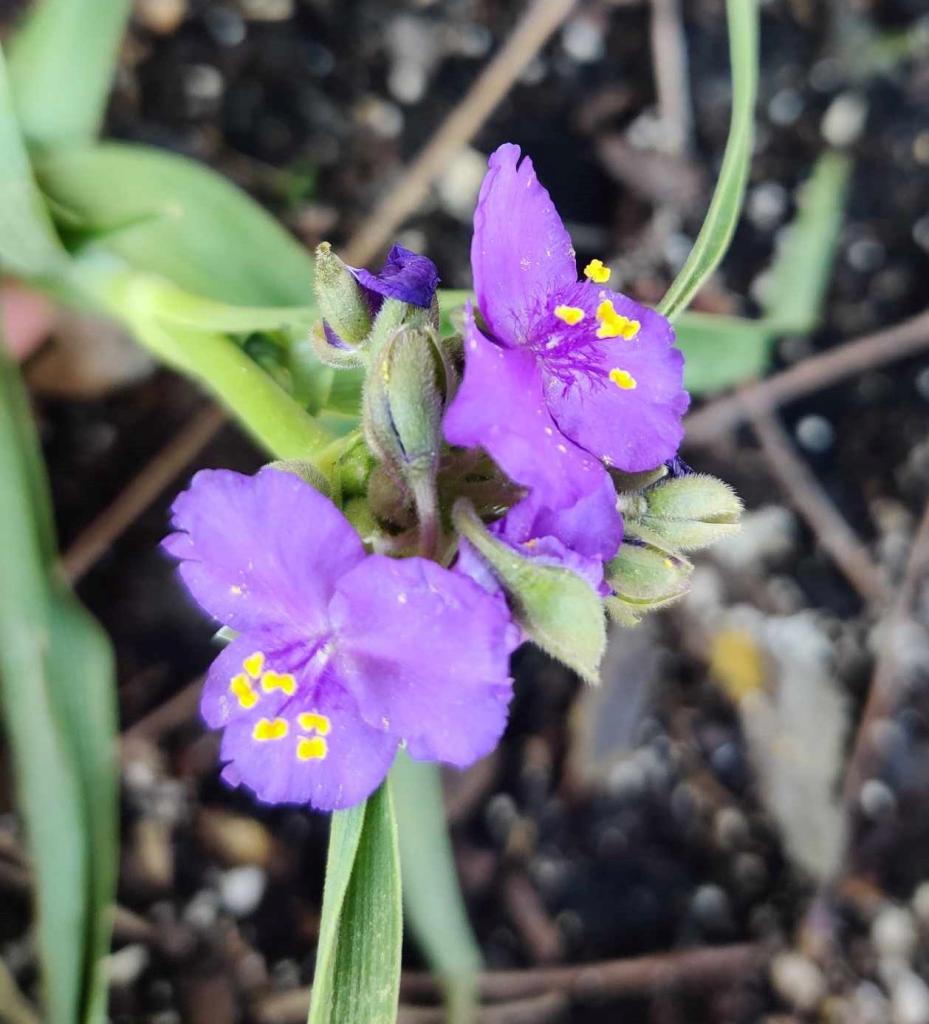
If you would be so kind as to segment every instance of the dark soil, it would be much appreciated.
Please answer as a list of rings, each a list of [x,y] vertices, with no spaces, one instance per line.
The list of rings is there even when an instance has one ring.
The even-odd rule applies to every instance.
[[[908,903],[929,870],[929,657],[915,640],[902,702],[874,770],[872,800],[857,804],[850,876],[812,932],[834,944],[825,955],[803,927],[815,886],[785,854],[777,826],[764,809],[738,714],[707,672],[707,637],[691,602],[655,619],[654,645],[663,655],[643,701],[620,699],[616,741],[601,759],[587,757],[569,723],[590,704],[575,678],[533,650],[520,652],[511,728],[491,766],[449,781],[455,843],[470,913],[489,967],[518,968],[541,962],[582,962],[758,939],[777,949],[800,948],[821,966],[840,1021],[890,1020],[886,998],[899,998],[867,936],[871,920],[884,898]],[[345,242],[505,38],[524,5],[458,0],[442,3],[190,1],[172,26],[173,2],[140,2],[108,119],[110,134],[188,153],[230,175],[280,216],[307,245]],[[125,745],[122,905],[141,919],[118,926],[111,1005],[113,1022],[271,1021],[268,997],[310,983],[318,925],[327,824],[324,816],[261,807],[217,781],[216,742],[190,713]],[[855,4],[775,0],[764,5],[758,135],[747,210],[721,273],[700,298],[702,308],[751,314],[753,287],[770,260],[776,233],[795,212],[794,193],[831,137],[846,144],[855,161],[854,179],[823,325],[813,337],[782,340],[776,366],[907,318],[925,307],[929,265],[929,61],[910,56],[873,69],[874,34],[925,33],[929,7],[917,0],[862,0]],[[659,158],[662,174],[641,171],[646,151],[618,160],[613,143],[646,138],[655,101],[646,4],[588,4],[546,49],[473,141],[482,155],[507,139],[528,149],[576,239],[579,258],[622,256],[624,290],[648,301],[661,296],[699,227],[726,140],[729,92],[723,7],[717,0],[687,0],[684,4],[695,130],[685,156]],[[888,572],[898,575],[929,488],[929,362],[916,360],[879,369],[784,409],[783,421],[834,501]],[[109,631],[117,650],[121,726],[131,728],[193,681],[212,659],[211,627],[184,598],[157,546],[166,529],[167,494],[115,544],[80,585],[80,595]],[[64,548],[173,435],[201,400],[190,384],[159,371],[143,382],[91,402],[36,398]],[[746,601],[772,617],[812,608],[837,654],[837,672],[855,720],[871,675],[874,617],[803,525],[772,555],[759,550],[735,569],[698,554],[725,607]],[[802,1018],[803,1007],[761,973],[694,995],[665,990],[650,999],[577,1003],[569,1021],[742,1022]],[[448,178],[441,192],[404,230],[403,240],[434,258],[448,287],[468,287],[468,187]],[[687,453],[694,466],[731,480],[752,510],[785,503],[748,433],[734,447]],[[31,977],[24,949],[25,902],[14,899],[0,929],[1,950],[28,989]],[[206,449],[198,464],[253,470],[261,458],[231,426]],[[884,1016],[864,1017],[862,987],[871,980]],[[867,111],[860,132],[848,123],[857,103]],[[411,945],[405,963],[423,965]]]

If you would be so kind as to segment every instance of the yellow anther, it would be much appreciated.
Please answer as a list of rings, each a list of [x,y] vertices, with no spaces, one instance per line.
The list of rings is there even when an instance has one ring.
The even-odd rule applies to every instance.
[[[261,674],[264,665],[265,657],[263,653],[259,651],[252,654],[243,661],[243,666],[245,670],[252,678],[257,679]]]
[[[292,696],[296,691],[296,682],[294,676],[290,674],[279,674],[270,670],[261,675],[261,684],[262,688],[266,693],[270,693],[277,689],[281,690],[288,696]]]
[[[326,716],[318,713],[310,712],[305,712],[298,715],[298,723],[301,728],[309,732],[315,732],[323,736],[328,735],[331,729],[331,720]]]
[[[322,760],[327,756],[328,750],[328,745],[326,740],[319,736],[314,736],[310,738],[302,737],[298,740],[297,751],[297,756],[301,761],[316,760]]]
[[[611,275],[611,270],[604,265],[602,261],[598,259],[594,259],[588,263],[583,272],[585,277],[594,282],[601,284],[606,283],[609,279]]]
[[[288,722],[282,718],[277,718],[270,720],[266,718],[262,718],[254,726],[252,736],[257,741],[261,741],[276,740],[284,738],[288,733]]]
[[[585,313],[582,308],[565,305],[557,305],[554,311],[555,316],[569,325],[574,326],[583,320]]]
[[[612,300],[604,300],[597,306],[596,317],[602,323],[597,332],[597,337],[603,339],[607,338],[622,337],[626,340],[632,340],[640,330],[640,323],[630,319],[618,313],[613,305]]]
[[[618,387],[623,390],[628,390],[635,389],[637,385],[636,379],[627,371],[617,368],[610,369],[609,377],[612,382]]]
[[[238,700],[241,707],[247,710],[255,706],[259,699],[259,695],[252,690],[252,685],[249,679],[243,674],[239,674],[231,679],[229,689]]]

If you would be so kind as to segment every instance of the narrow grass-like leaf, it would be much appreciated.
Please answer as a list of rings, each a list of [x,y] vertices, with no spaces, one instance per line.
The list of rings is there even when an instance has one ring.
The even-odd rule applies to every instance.
[[[758,77],[758,0],[727,0],[727,10],[733,99],[729,133],[718,180],[705,220],[690,255],[658,307],[661,313],[673,320],[685,309],[702,284],[718,265],[728,249],[742,206],[752,153],[753,126]]]
[[[402,937],[401,885],[397,833],[389,782],[385,782],[364,805],[333,815],[320,934],[308,1024],[394,1024],[397,1015]]]
[[[0,531],[0,558],[5,568],[0,586],[0,700],[17,786],[18,805],[26,827],[35,875],[38,943],[41,958],[46,1019],[53,1024],[102,1021],[104,1013],[102,957],[107,948],[116,859],[115,728],[111,657],[107,642],[96,626],[55,578],[47,534],[50,519],[47,491],[38,471],[39,453],[22,389],[14,367],[0,355]]]
[[[55,272],[66,260],[66,255],[59,243],[33,177],[27,153],[16,117],[3,52],[0,50],[0,267],[22,276],[38,276]]]
[[[835,251],[843,221],[851,167],[850,159],[842,154],[831,152],[820,157],[810,177],[802,187],[798,214],[786,231],[768,273],[761,300],[767,323],[777,334],[805,334],[814,329],[820,320],[823,302],[833,266]]]
[[[118,49],[131,8],[131,0],[38,0],[26,21],[13,38],[10,48],[10,74],[20,119],[29,143],[48,150],[90,142],[96,135],[102,122],[116,64]]]
[[[776,335],[770,324],[765,321],[690,312],[682,313],[675,325],[678,346],[685,355],[685,385],[693,395],[709,395],[741,383],[761,375],[767,367]]]
[[[476,973],[481,965],[481,954],[471,929],[460,887],[446,824],[439,767],[434,764],[414,761],[401,752],[391,772],[395,795],[405,912],[412,933],[432,968],[444,983],[449,1024],[467,1024],[474,1019],[476,1008]]]
[[[76,247],[89,235],[97,246],[122,258],[132,269],[156,273],[191,293],[238,306],[312,306],[313,263],[306,251],[250,197],[214,172],[186,158],[138,145],[110,143],[50,154],[35,165],[39,184],[53,202],[53,210],[66,211],[59,222],[73,231]]]

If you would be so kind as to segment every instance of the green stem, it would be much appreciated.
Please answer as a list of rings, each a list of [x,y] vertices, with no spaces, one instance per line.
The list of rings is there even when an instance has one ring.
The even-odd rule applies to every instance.
[[[311,462],[327,474],[341,449],[338,438],[324,428],[230,339],[215,329],[205,331],[170,321],[172,305],[178,298],[178,289],[157,277],[89,263],[75,268],[78,284],[132,331],[136,338],[165,363],[201,383],[222,402],[266,451],[278,459],[302,459]]]

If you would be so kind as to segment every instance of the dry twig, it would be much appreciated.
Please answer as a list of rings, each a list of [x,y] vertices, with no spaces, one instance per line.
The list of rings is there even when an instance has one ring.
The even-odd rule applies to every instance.
[[[883,602],[888,597],[888,585],[883,569],[872,560],[864,544],[837,509],[806,463],[799,457],[781,424],[767,411],[748,407],[747,412],[771,472],[813,531],[818,542],[828,553],[840,570],[866,602]]]
[[[387,193],[359,231],[347,244],[344,257],[349,264],[364,265],[386,245],[396,229],[416,208],[427,195],[432,184],[459,148],[471,139],[507,93],[520,74],[565,19],[575,5],[576,0],[535,0],[503,47],[483,71],[459,104],[455,107],[393,188]]]
[[[895,360],[913,356],[929,346],[929,311],[894,326],[838,346],[749,386],[738,394],[721,397],[708,403],[686,419],[686,444],[694,446],[712,444],[722,435],[744,421],[751,410],[770,411],[781,405],[833,385],[846,378]]]
[[[864,708],[854,740],[844,779],[843,792],[847,807],[853,803],[866,776],[871,755],[872,726],[878,721],[890,715],[898,698],[897,649],[896,636],[911,618],[919,581],[929,567],[929,502],[927,502],[912,545],[902,581],[897,591],[895,599],[879,628],[882,637]]]
[[[162,450],[152,458],[109,506],[101,512],[76,539],[62,557],[61,564],[68,581],[75,583],[89,570],[114,542],[157,498],[168,485],[203,449],[216,434],[226,421],[226,414],[216,406],[211,405],[194,416]]]

